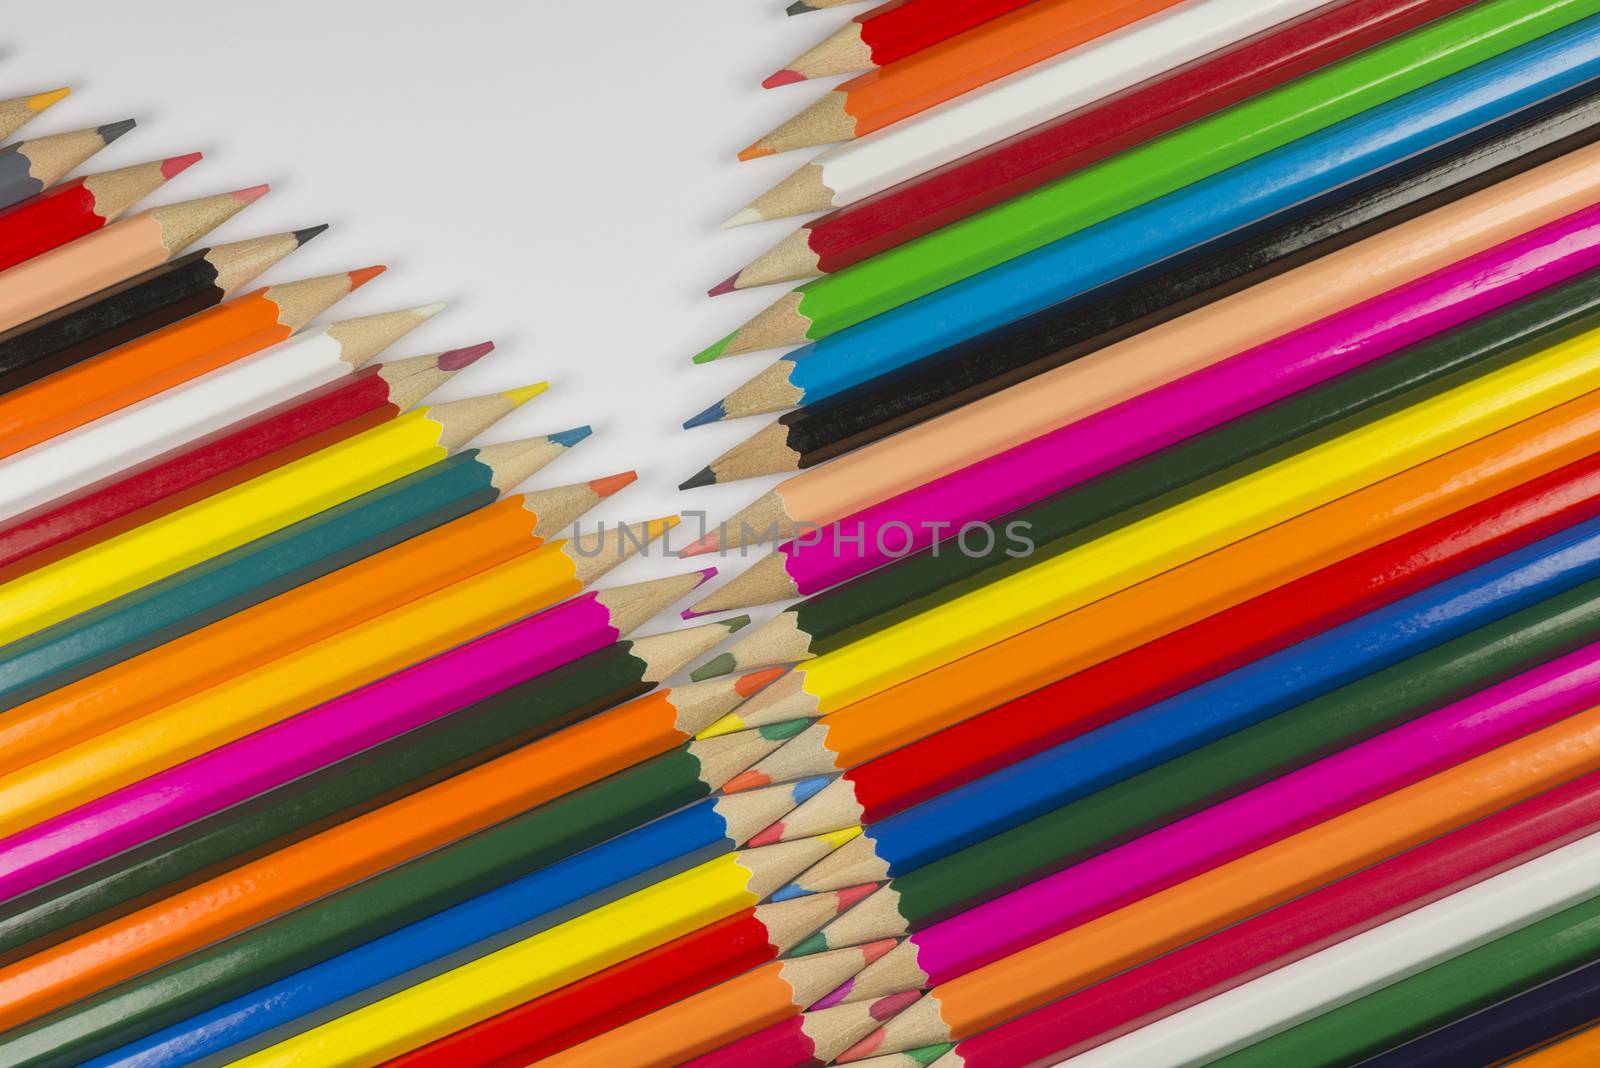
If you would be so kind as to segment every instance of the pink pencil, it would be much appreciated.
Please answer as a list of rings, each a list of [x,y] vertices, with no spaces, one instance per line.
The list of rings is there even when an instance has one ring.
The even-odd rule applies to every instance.
[[[129,786],[0,841],[0,900],[8,899],[421,726],[610,645],[714,573],[709,571],[584,594]]]
[[[793,591],[768,590],[758,601],[737,599],[738,579],[710,600],[721,608],[817,592],[882,566],[962,530],[966,524],[989,522],[1137,459],[1600,266],[1600,205],[1596,205],[1226,360],[844,518],[836,524],[785,543],[776,552]],[[755,569],[747,573],[750,589],[773,582],[776,574]]]
[[[1600,703],[1600,643],[1594,643],[1250,791],[1017,890],[925,928],[883,960],[884,967],[912,959],[934,984],[946,981],[1344,813]]]

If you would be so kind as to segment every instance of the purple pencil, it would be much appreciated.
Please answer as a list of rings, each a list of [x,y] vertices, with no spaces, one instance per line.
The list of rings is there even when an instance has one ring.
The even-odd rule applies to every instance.
[[[607,647],[707,580],[716,570],[708,570],[581,595],[41,823],[0,842],[0,900],[10,898],[433,721]],[[727,629],[713,624],[673,660],[679,664],[722,638]],[[675,649],[685,647],[673,634]]]
[[[984,524],[1149,454],[1600,266],[1600,208],[1597,204],[1293,332],[846,517],[828,528],[792,539],[685,613],[690,616],[809,595],[893,562],[975,523]]]

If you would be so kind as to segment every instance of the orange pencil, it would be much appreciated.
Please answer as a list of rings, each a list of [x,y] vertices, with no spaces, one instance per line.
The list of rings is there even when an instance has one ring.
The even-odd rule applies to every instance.
[[[0,272],[0,330],[7,330],[164,263],[266,193],[269,187],[262,185],[250,189],[148,209],[8,269]]]
[[[633,480],[632,472],[581,485],[508,497],[224,619],[17,706],[0,717],[0,776],[198,693],[540,547],[548,537]]]
[[[824,97],[741,152],[739,158],[747,160],[797,148],[857,138],[911,116],[1176,4],[1179,0],[1041,0],[882,68],[844,82]]]
[[[379,266],[259,289],[123,345],[0,397],[0,459],[287,339],[328,308],[385,270]]]
[[[728,787],[749,787],[852,767],[1025,694],[1588,455],[1600,444],[1600,393],[1593,392],[1118,593],[828,715]],[[787,678],[776,683],[737,713],[739,727],[796,719],[815,703]]]
[[[0,1029],[9,1028],[155,967],[519,813],[554,796],[531,784],[559,765],[538,742],[265,856],[0,969]],[[728,629],[718,623],[631,641],[631,653],[650,664],[648,682],[659,682],[726,637]]]

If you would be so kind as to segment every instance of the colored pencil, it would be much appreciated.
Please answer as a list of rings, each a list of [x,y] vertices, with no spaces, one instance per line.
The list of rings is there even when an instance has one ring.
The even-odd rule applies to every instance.
[[[1453,702],[1416,707],[1410,722],[1368,724],[1369,738],[1341,751],[1335,738],[1332,754],[1290,770],[1262,766],[1258,758],[1226,800],[1193,797],[1171,814],[1183,818],[1142,828],[1126,827],[1079,852],[1077,858],[1044,858],[1030,871],[1014,870],[1009,893],[985,871],[929,873],[922,884],[963,877],[975,891],[966,908],[915,932],[909,942],[872,974],[864,974],[849,995],[852,1000],[947,981],[994,963],[1065,930],[1288,837],[1582,710],[1593,689],[1594,645],[1587,645],[1541,664]],[[1440,730],[1461,732],[1435,751],[1416,748],[1419,739],[1434,739]],[[1315,798],[1305,792],[1311,785],[1328,792]],[[1221,748],[1243,753],[1242,743]],[[1592,625],[1578,640],[1594,638]],[[1083,816],[1103,802],[1080,809]],[[980,849],[965,862],[982,859]],[[1592,603],[1578,608],[1592,613]]]
[[[130,207],[200,160],[201,154],[197,152],[92,175],[65,182],[0,212],[0,269],[6,269],[97,230],[120,217]]]
[[[125,658],[98,665],[91,659],[71,660],[72,647],[57,651],[65,661],[58,670],[100,670],[14,707],[0,724],[0,773],[12,771],[222,683],[537,548],[592,502],[591,493],[566,490],[520,496],[488,508],[527,474],[565,452],[565,446],[537,438],[465,452],[293,525],[260,543],[227,553],[215,566],[177,575],[83,620],[84,652],[102,648],[120,651]],[[600,487],[606,494],[628,482]],[[20,677],[25,659],[13,666]]]
[[[272,471],[0,586],[0,603],[10,625],[0,631],[0,641],[16,641],[238,547],[441,460],[530,399],[545,392],[543,384],[418,409]]]
[[[612,645],[709,577],[704,572],[593,593],[552,607],[300,713],[295,716],[151,776],[0,841],[0,897],[9,898],[289,782],[483,702],[507,703],[517,699],[506,692]],[[521,706],[523,738],[564,726],[561,717],[542,723]]]
[[[382,266],[257,289],[74,365],[43,380],[0,395],[0,459],[285,340],[357,288],[383,272]]]
[[[990,552],[1006,541],[992,534],[1006,516],[1211,430],[1402,350],[1499,312],[1600,267],[1600,210],[1589,209],[1476,255],[1330,317],[856,513],[820,531],[787,542],[703,603],[737,608],[813,593],[861,576],[975,528],[990,530]],[[1029,533],[1030,554],[1039,542]]]
[[[1432,1068],[1461,1063],[1475,1052],[1486,1061],[1509,1059],[1526,1050],[1542,1046],[1593,1023],[1596,1001],[1600,996],[1600,963],[1590,963],[1572,972],[1465,1016],[1372,1058],[1373,1068]]]
[[[1460,7],[1463,0],[1354,0],[1325,7],[1246,4],[1225,0],[1200,20],[1194,7],[1173,8],[899,128],[831,149],[730,220],[731,224],[811,211],[833,211],[806,225],[733,277],[733,289],[797,279],[838,270],[1239,101],[1282,84]],[[980,132],[974,144],[935,128],[958,121]],[[1053,94],[1039,87],[1044,81],[1061,87]]]
[[[315,228],[230,244],[191,253],[0,333],[0,392],[12,391],[216,305],[326,228]]]
[[[623,895],[643,881],[656,881],[734,847],[720,817],[707,804],[587,847],[577,828],[558,828],[550,811],[530,814],[421,858],[165,969],[160,982],[126,984],[94,1013],[70,1013],[65,1036],[59,1029],[48,1040],[56,1057],[69,1048],[81,1057],[179,1023],[190,1054],[198,1037],[191,1016],[233,1001],[209,1019],[234,1017],[225,1046],[350,997],[512,930],[521,938]],[[809,842],[792,850],[784,869],[792,873],[823,854]],[[551,702],[552,696],[527,687],[520,703]],[[546,687],[569,686],[575,677],[569,668],[566,681],[551,679]],[[236,1019],[244,1005],[246,1021]],[[416,742],[434,741],[427,733]]]
[[[163,1047],[188,1059],[288,1026],[302,1032],[316,1021],[302,1019],[336,1003],[345,1012],[382,998],[382,982],[405,974],[410,982],[443,972],[465,950],[513,930],[522,939],[547,930],[571,916],[608,905],[643,883],[659,882],[714,856],[733,855],[750,868],[793,870],[827,852],[831,839],[792,844],[784,851],[735,852],[704,806],[671,815],[547,867],[531,864],[506,842],[470,840],[252,932],[167,972],[160,982],[129,984],[118,999],[135,1012],[110,1003],[101,1011],[78,1015],[52,1036],[35,1030],[29,1045],[61,1042],[86,1054],[115,1040],[93,1024],[114,1021],[120,1031],[148,1031],[154,1012],[181,1021],[137,1044],[140,1053]],[[834,914],[823,901],[778,916],[799,935]],[[246,983],[229,982],[234,989],[255,985],[262,976],[281,975],[246,995],[218,1003],[213,975],[219,967]],[[475,898],[460,893],[466,872],[492,887]],[[825,964],[795,970],[819,975],[817,985],[847,971]],[[376,920],[376,916],[428,916],[397,931],[394,919]],[[491,843],[497,847],[496,872],[488,866]],[[95,1043],[85,1049],[83,1037],[96,1029]],[[531,872],[506,883],[507,871]],[[182,1019],[199,1007],[199,1019]],[[301,962],[317,962],[300,971],[294,967]],[[349,946],[335,957],[327,951]]]
[[[738,158],[747,160],[804,147],[854,139],[886,127],[1173,6],[1179,0],[1101,0],[1088,6],[1075,0],[1037,0],[901,60],[891,68],[875,70],[846,81],[741,152]]]
[[[873,881],[914,870],[1178,757],[1443,643],[1600,575],[1588,569],[1591,537],[1600,567],[1600,521],[1592,520],[1210,681],[880,821],[850,854],[805,875],[797,890],[838,888],[843,873],[877,866],[884,874],[852,882]],[[1480,741],[1474,725],[1459,726],[1455,709],[1444,709],[1351,751],[1385,754],[1372,760],[1386,772],[1403,764],[1388,753],[1411,746],[1413,736],[1431,732],[1437,719],[1456,728],[1455,743],[1465,747]],[[1223,810],[1254,809],[1253,801],[1237,798],[1189,821],[1210,827],[1228,823]],[[1544,586],[1532,574],[1553,567],[1549,558],[1570,556],[1583,562]],[[1501,691],[1516,686],[1513,680],[1462,703],[1485,717],[1476,729],[1493,738],[1493,724],[1472,700],[1499,700]],[[1327,774],[1309,768],[1254,792],[1266,796],[1303,778],[1322,784]],[[1338,797],[1337,785],[1356,789],[1363,777],[1346,769],[1343,758],[1328,758],[1348,779],[1329,788],[1319,800]],[[1152,834],[1150,842],[1175,836],[1181,824]],[[1572,671],[1566,660],[1557,660],[1548,671]],[[1441,741],[1434,753],[1447,758],[1452,744]],[[1134,843],[1121,852],[1143,854],[1145,846]],[[1228,840],[1215,830],[1206,844]],[[1086,868],[1114,862],[1104,859],[1088,862]],[[1570,655],[1587,665],[1590,659],[1580,652]],[[1538,706],[1526,714],[1544,714],[1549,706]],[[1562,715],[1578,709],[1562,704]],[[1516,701],[1528,700],[1516,689]]]
[[[0,960],[10,963],[128,914],[161,894],[177,894],[234,866],[298,843],[315,854],[315,844],[303,841],[343,821],[352,825],[340,835],[384,828],[386,816],[373,810],[432,788],[428,800],[447,805],[454,823],[442,840],[423,841],[419,851],[491,825],[596,780],[537,763],[546,756],[566,752],[564,732],[542,737],[514,752],[498,755],[540,733],[536,722],[527,727],[517,718],[523,711],[546,722],[576,721],[569,729],[595,735],[650,710],[673,709],[699,722],[737,704],[742,687],[730,684],[657,691],[587,720],[581,718],[649,688],[740,625],[736,619],[688,631],[631,640],[550,674],[518,695],[516,704],[492,703],[471,715],[452,717],[276,789],[231,810],[203,820],[9,902],[0,921]],[[567,824],[555,824],[575,851],[628,827],[626,805],[619,813],[585,806],[576,796],[560,806]],[[752,732],[751,738],[723,740],[718,749],[730,766],[755,758],[779,744]],[[390,864],[411,857],[413,828],[393,828],[384,840]],[[621,784],[588,791],[613,798]],[[357,864],[372,864],[369,847],[362,847]],[[585,815],[584,823],[571,823],[574,812]],[[587,840],[597,825],[605,833]]]
[[[223,427],[199,440],[161,453],[0,524],[0,577],[15,577],[239,483],[402,413],[428,395],[436,386],[492,350],[492,343],[481,344],[384,364],[350,374]]]
[[[1261,971],[1298,961],[1332,942],[1386,927],[1385,921],[1446,900],[1458,888],[1474,887],[1593,835],[1594,776],[1586,776],[1518,804],[1296,900],[997,1029],[957,1050],[975,1054],[971,1064],[1022,1064],[1016,1058],[1029,1044],[1058,1051],[1045,1055],[1065,1057],[1131,1029],[1123,1014],[1142,1009],[1165,1014],[1236,986]],[[1237,955],[1232,962],[1218,956],[1229,949]],[[1158,990],[1151,981],[1170,984]]]
[[[331,1065],[358,1060],[369,1064],[403,1053],[710,923],[757,904],[795,863],[804,864],[803,851],[819,857],[848,836],[838,835],[807,844],[811,850],[795,851],[793,842],[766,850],[784,850],[767,863],[763,852],[727,853],[535,935],[238,1060],[238,1065],[254,1068],[280,1064]]]
[[[435,305],[349,320],[299,335],[289,341],[157,395],[140,404],[116,411],[14,455],[7,461],[8,485],[0,495],[0,516],[15,517],[34,511],[191,443],[203,441],[241,421],[343,377],[365,365],[444,306]]]
[[[79,165],[133,128],[137,124],[131,119],[92,128],[14,143],[0,148],[0,208],[9,207],[50,187]]]
[[[6,1005],[16,1008],[6,1027],[66,1003],[218,939],[308,901],[485,825],[476,790],[479,776],[457,776],[293,844],[99,926],[0,969],[0,975],[14,978],[29,993]],[[463,582],[446,592],[459,597],[479,590],[487,580],[528,579],[533,565],[559,552],[559,543]],[[727,627],[713,624],[671,636],[659,644],[694,655],[726,637]],[[430,649],[414,638],[408,648],[382,647],[400,667],[455,643],[437,643]],[[350,635],[376,642],[383,628],[370,625],[342,634],[333,649],[350,656]],[[297,704],[276,710],[278,720],[309,704],[310,682],[295,678]],[[348,668],[345,690],[384,673],[368,668],[365,674]],[[523,589],[521,615],[552,599]],[[167,733],[194,733],[191,720],[168,720]],[[135,725],[147,733],[160,732],[165,713]],[[176,926],[159,920],[159,915],[176,906],[186,919]],[[200,752],[232,739],[212,725],[210,744],[197,747]],[[282,673],[292,672],[305,658],[288,657],[273,666]],[[263,700],[247,690],[261,725]],[[497,621],[479,623],[467,635],[485,632]],[[236,722],[242,713],[237,700],[227,708]],[[438,807],[420,815],[415,808],[425,803]],[[440,597],[420,601],[423,611]],[[522,810],[517,804],[500,819]],[[106,937],[116,946],[106,953]],[[423,614],[413,605],[412,617]]]
[[[1562,856],[1584,857],[1600,845],[1594,835],[1297,962],[1150,1027],[1135,1040],[1124,1039],[1084,1056],[1084,1064],[1135,1064],[1139,1050],[1174,1050],[1174,1032],[1200,1030],[1179,1040],[1185,1051],[1237,1051],[1214,1062],[1228,1066],[1278,1064],[1283,1050],[1305,1051],[1289,1063],[1316,1068],[1364,1059],[1476,1007],[1491,1004],[1600,957],[1600,939],[1595,934],[1600,898],[1582,875],[1560,864]],[[1249,1021],[1239,1019],[1245,1011],[1256,1015]]]
[[[1141,900],[1126,905],[939,988],[894,1022],[892,1040],[877,1044],[884,1052],[964,1038],[1002,1022],[1004,1017],[955,1015],[967,992],[1005,996],[983,982],[1004,968],[1011,977],[1034,962],[1062,961],[1054,977],[1060,997],[1145,962],[1361,870],[1595,770],[1599,754],[1592,748],[1600,713],[1591,708],[1532,734]],[[1521,760],[1549,758],[1552,764],[1535,768]],[[932,1011],[939,1003],[949,1008],[949,1018]]]
[[[814,969],[796,967],[797,961],[769,963],[829,919],[851,908],[867,887],[762,905],[700,929],[557,991],[392,1060],[391,1068],[498,1068],[525,1065],[576,1046],[587,1053],[630,1037],[622,1028],[671,1005],[675,1015],[704,1005],[710,1025],[721,1026],[727,1006],[704,994],[714,987],[734,995],[735,1011],[748,1011],[751,997],[774,1001],[777,1011],[787,1011],[779,999],[798,1005],[830,977],[858,970],[867,955],[854,948],[830,958]],[[735,986],[725,982],[753,972]],[[682,1004],[693,995],[694,1006]]]
[[[1351,495],[1032,630],[825,718],[827,750],[849,758],[839,766],[852,766],[1026,694],[1388,541],[1485,501],[1586,457],[1591,423],[1600,407],[1593,399],[1582,398]],[[760,703],[753,701],[728,720],[754,727],[787,707],[803,711],[812,699],[797,696],[793,673],[771,687]],[[1590,495],[1580,488],[1576,497],[1537,512],[1551,517]],[[1331,626],[1297,614],[1301,626]],[[703,733],[710,735],[730,728],[727,721]],[[1298,630],[1295,640],[1315,631]]]
[[[824,715],[878,694],[1215,551],[1581,395],[1584,384],[1557,385],[1555,381],[1581,375],[1582,355],[1600,341],[1593,333],[1562,344],[1184,502],[1112,534],[1023,569],[933,609],[859,639],[795,669],[796,684],[776,698],[770,692],[751,704],[752,713],[781,705],[796,717]]]
[[[895,0],[858,15],[835,33],[763,81],[763,87],[772,88],[809,79],[847,74],[884,67],[1033,2],[1033,0],[977,0],[963,4],[954,0]]]
[[[1592,1026],[1588,1029],[1538,1051],[1527,1055],[1515,1062],[1524,1068],[1579,1068],[1592,1062],[1594,1055],[1600,1048],[1600,1030]]]
[[[1208,177],[1335,125],[1472,66],[1533,42],[1531,54],[1586,36],[1582,26],[1565,36],[1556,33],[1595,12],[1578,0],[1488,0],[1152,142],[887,252],[846,271],[809,282],[700,354],[698,360],[818,340],[1035,250]]]
[[[1591,145],[1530,171],[1097,351],[843,457],[833,463],[790,478],[730,519],[710,547],[728,547],[768,538],[785,539],[808,524],[820,526],[1195,370],[1283,335],[1590,205],[1600,184],[1600,146]],[[1487,229],[1488,219],[1511,224],[1502,229]]]
[[[755,1068],[812,1068],[833,1063],[835,1057],[914,1002],[918,996],[914,991],[869,1002],[846,1004],[813,1011],[773,1025],[687,1062],[695,1068],[735,1068],[740,1065]]]
[[[894,883],[893,892],[873,901],[851,927],[878,923],[897,932],[916,931],[907,948],[878,977],[863,976],[854,997],[871,997],[896,992],[905,976],[915,973],[923,944],[937,944],[944,929],[933,916],[947,918],[1138,835],[1148,833],[1344,748],[1403,724],[1461,696],[1573,650],[1596,636],[1596,585],[1588,583],[1446,643],[1405,663],[1392,666],[1188,753],[926,865]],[[834,824],[819,812],[796,811],[750,841],[759,845]]]
[[[1239,240],[1235,233],[1198,249],[1196,259],[1183,258],[1128,284],[1114,283],[1068,303],[1044,321],[996,334],[982,344],[957,346],[948,356],[919,369],[873,379],[843,398],[786,414],[757,433],[742,451],[761,458],[740,463],[748,471],[764,466],[782,473],[807,469],[907,429],[1246,288],[1255,285],[1591,143],[1600,135],[1600,93],[1591,90],[1536,117],[1482,126],[1456,151],[1418,169],[1414,159],[1385,173],[1386,181],[1320,208],[1300,204],[1264,234]],[[684,424],[735,417],[724,401]],[[789,377],[787,370],[774,370],[757,377]],[[742,540],[736,531],[729,534],[735,546]]]
[[[1008,514],[997,525],[1025,522],[1036,559],[1139,516],[1139,511],[1201,492],[1216,481],[1267,465],[1283,450],[1303,448],[1338,432],[1380,417],[1391,406],[1414,402],[1531,350],[1600,326],[1600,276],[1587,276],[1521,301],[1493,316],[1458,329],[1216,429],[1028,509]],[[803,660],[843,646],[861,628],[893,622],[964,592],[974,580],[1019,566],[997,544],[992,550],[956,553],[924,551],[799,602],[702,670],[703,678],[743,662]]]
[[[165,263],[267,192],[266,184],[225,194],[153,208],[129,217],[61,247],[0,272],[0,330],[10,330],[68,304],[101,291]]]
[[[790,16],[826,9],[851,3],[859,3],[863,0],[795,0],[785,9]]]
[[[9,138],[44,110],[68,96],[71,91],[68,87],[0,101],[0,141]]]

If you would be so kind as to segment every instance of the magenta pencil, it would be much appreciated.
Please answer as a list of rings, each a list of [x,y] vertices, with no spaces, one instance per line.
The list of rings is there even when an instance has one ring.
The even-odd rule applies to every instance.
[[[694,609],[723,609],[818,592],[894,561],[970,524],[988,522],[1172,444],[1325,381],[1600,266],[1600,205],[1596,205],[1458,262],[1425,277],[851,515],[822,530],[795,538]]]
[[[627,630],[683,594],[698,575],[583,594],[53,818],[0,841],[0,900],[8,899],[421,726],[615,643]]]
[[[873,975],[925,973],[931,985],[944,982],[1368,803],[1600,703],[1600,644],[1595,642],[1271,782],[922,930],[858,976],[851,996],[869,997],[883,994]]]

